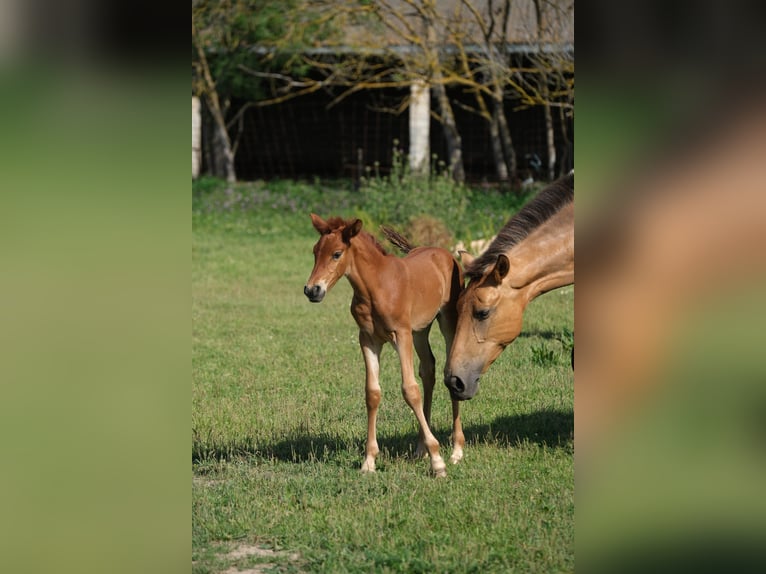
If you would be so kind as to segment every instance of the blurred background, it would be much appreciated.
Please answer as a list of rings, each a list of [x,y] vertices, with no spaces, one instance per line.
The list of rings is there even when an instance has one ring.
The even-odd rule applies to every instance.
[[[129,6],[83,0],[45,1],[0,1],[0,309],[2,341],[0,368],[0,447],[4,460],[0,474],[0,570],[8,572],[187,571],[190,549],[188,458],[189,438],[189,285],[188,82],[186,52],[180,61],[181,30],[152,3],[133,3]]]
[[[577,565],[585,572],[691,572],[762,571],[765,565],[766,505],[760,493],[766,478],[766,364],[760,351],[766,316],[764,305],[766,185],[766,116],[764,84],[766,45],[758,29],[763,7],[753,2],[587,2],[579,4],[577,17],[579,97],[577,102],[578,186],[576,235],[577,260],[575,412]]]

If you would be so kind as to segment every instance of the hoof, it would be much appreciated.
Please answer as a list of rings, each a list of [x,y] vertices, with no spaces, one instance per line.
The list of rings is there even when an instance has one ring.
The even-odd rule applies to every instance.
[[[464,455],[462,450],[458,451],[453,452],[449,460],[452,465],[457,464],[462,460]]]
[[[433,461],[431,468],[433,475],[438,478],[447,476],[446,470],[446,466],[443,460],[439,456],[439,459]]]
[[[367,461],[365,461],[362,466],[360,470],[361,473],[365,474],[369,473],[373,473],[376,471],[374,462],[370,463]]]

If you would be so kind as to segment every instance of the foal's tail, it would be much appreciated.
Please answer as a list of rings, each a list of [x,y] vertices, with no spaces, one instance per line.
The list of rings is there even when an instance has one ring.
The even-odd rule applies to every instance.
[[[390,242],[404,253],[408,253],[415,248],[407,239],[393,229],[383,225],[379,226],[383,233]]]

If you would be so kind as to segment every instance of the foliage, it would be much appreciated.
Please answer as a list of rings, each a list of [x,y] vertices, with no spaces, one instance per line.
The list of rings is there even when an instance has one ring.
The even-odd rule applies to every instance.
[[[315,212],[323,216],[359,217],[366,229],[374,233],[382,223],[402,231],[414,244],[431,244],[431,239],[447,238],[465,241],[492,237],[505,223],[538,189],[533,187],[520,194],[486,189],[474,189],[457,183],[442,175],[435,186],[427,187],[434,177],[420,178],[411,174],[405,165],[396,169],[403,175],[398,178],[379,175],[355,193],[351,181],[321,181],[305,182],[281,180],[228,183],[218,178],[204,177],[192,182],[192,211],[194,218],[207,224],[243,226],[246,220],[249,227],[263,230],[276,227],[279,220],[284,222],[283,230],[295,233],[313,235],[313,229],[308,222],[308,213]],[[305,214],[305,222],[288,216],[297,213]],[[403,209],[397,201],[405,204]]]
[[[310,68],[301,56],[302,50],[341,33],[330,21],[320,17],[310,4],[299,0],[235,0],[224,2],[209,0],[194,0],[192,7],[193,23],[209,61],[211,74],[215,79],[216,89],[223,98],[237,97],[246,100],[260,100],[276,96],[284,86],[278,77],[304,77]],[[197,59],[196,52],[192,50],[193,70]]]
[[[565,355],[569,356],[574,347],[574,332],[569,327],[565,327],[558,336],[558,340],[562,343],[563,349]]]
[[[445,223],[439,219],[426,214],[411,218],[409,225],[406,227],[405,234],[414,245],[427,245],[440,247],[451,250],[455,243],[453,235]]]
[[[556,356],[554,351],[548,348],[544,342],[541,343],[532,347],[532,359],[533,363],[541,367],[549,367],[556,364]]]
[[[394,226],[408,226],[415,218],[426,215],[448,223],[454,229],[460,229],[464,226],[466,210],[471,196],[470,188],[454,181],[444,163],[433,157],[435,166],[429,176],[421,176],[412,172],[404,152],[398,146],[398,141],[394,140],[391,170],[389,174],[381,174],[378,165],[368,169],[367,177],[362,178],[360,191],[363,208],[373,221]]]
[[[571,364],[571,358],[574,347],[574,332],[570,327],[566,326],[554,334],[550,338],[555,340],[561,343],[562,349],[560,353],[550,348],[544,340],[532,347],[532,359],[533,363],[541,367],[548,367],[559,364],[562,365],[567,365]]]

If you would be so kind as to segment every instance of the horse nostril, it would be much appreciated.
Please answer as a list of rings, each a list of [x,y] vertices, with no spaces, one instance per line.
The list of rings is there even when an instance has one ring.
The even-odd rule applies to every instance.
[[[465,386],[463,382],[460,378],[456,376],[452,376],[450,379],[450,387],[457,392],[460,393],[464,392]]]
[[[309,286],[308,285],[304,287],[304,293],[309,300],[313,302],[319,302],[323,297],[323,291],[321,286],[317,285]]]

